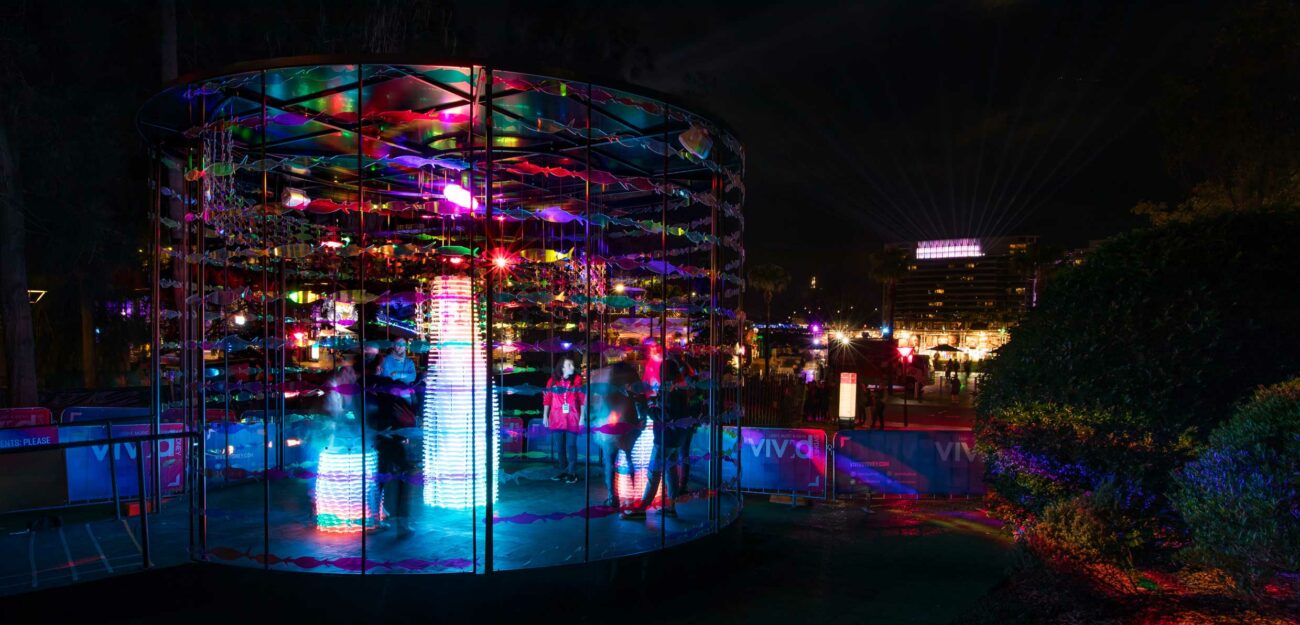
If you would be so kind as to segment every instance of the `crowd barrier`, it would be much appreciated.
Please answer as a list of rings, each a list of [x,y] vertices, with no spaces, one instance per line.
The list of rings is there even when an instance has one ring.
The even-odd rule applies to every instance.
[[[811,498],[877,496],[976,496],[984,494],[984,462],[974,451],[974,433],[963,430],[848,430],[834,433],[828,446],[826,432],[820,429],[744,427],[739,441],[740,487],[743,492],[793,495]],[[723,449],[734,449],[737,443],[736,427],[723,427]],[[738,469],[734,463],[724,463],[723,480],[734,478]]]

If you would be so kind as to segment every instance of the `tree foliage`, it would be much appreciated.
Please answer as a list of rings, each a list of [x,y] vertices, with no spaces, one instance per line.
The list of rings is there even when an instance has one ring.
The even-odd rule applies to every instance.
[[[771,322],[771,306],[773,298],[784,291],[789,285],[791,278],[788,272],[781,266],[770,263],[765,263],[750,268],[747,277],[748,285],[760,293],[765,303],[766,321]]]
[[[1039,305],[1011,333],[1011,340],[989,366],[990,377],[980,393],[979,411],[987,418],[1014,404],[1031,401],[1122,410],[1145,416],[1159,436],[1174,437],[1193,427],[1201,438],[1228,415],[1232,403],[1257,384],[1278,382],[1300,370],[1300,333],[1294,331],[1295,314],[1300,313],[1300,293],[1288,286],[1300,272],[1300,255],[1295,254],[1294,242],[1300,239],[1300,215],[1241,214],[1224,216],[1191,224],[1178,223],[1121,234],[1100,245],[1081,266],[1064,269]]]

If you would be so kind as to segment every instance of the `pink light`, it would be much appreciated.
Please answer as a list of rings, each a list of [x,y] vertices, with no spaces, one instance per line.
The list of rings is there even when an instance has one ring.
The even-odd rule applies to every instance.
[[[509,258],[503,255],[497,255],[493,261],[495,266],[500,269],[506,269],[510,264]]]
[[[333,249],[337,249],[343,247],[343,243],[341,241],[330,239],[331,240],[326,240],[321,243],[322,247]]]
[[[454,265],[459,265],[463,263],[463,258],[459,257],[452,257],[447,260]]]
[[[445,199],[460,207],[475,210],[478,208],[478,203],[467,189],[455,183],[448,183],[444,188],[443,192]]]

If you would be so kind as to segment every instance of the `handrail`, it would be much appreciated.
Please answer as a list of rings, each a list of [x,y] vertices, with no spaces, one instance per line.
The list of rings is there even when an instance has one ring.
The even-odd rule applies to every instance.
[[[117,438],[111,436],[111,427],[107,427],[108,438],[98,440],[65,442],[48,445],[0,449],[0,455],[53,451],[107,444],[134,444],[136,448],[135,460],[137,477],[137,500],[139,508],[139,518],[141,541],[142,568],[147,569],[153,567],[150,555],[151,547],[149,536],[148,505],[146,501],[147,483],[144,477],[144,443],[165,439],[186,438],[197,438],[198,432],[188,431],[140,435]],[[114,504],[120,516],[120,504],[115,500]],[[114,478],[114,489],[116,492],[115,475],[115,466],[113,466]]]
[[[27,447],[0,448],[0,455],[60,450],[66,449],[116,443],[136,443],[178,438],[198,438],[198,432],[181,431],[177,432],[139,435],[117,438],[110,437],[96,440],[63,442],[47,445]],[[41,427],[55,427],[53,426],[37,426]]]

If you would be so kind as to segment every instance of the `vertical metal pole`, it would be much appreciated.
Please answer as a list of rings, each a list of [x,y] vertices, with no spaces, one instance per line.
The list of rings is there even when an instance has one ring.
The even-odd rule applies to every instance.
[[[366,374],[368,368],[365,361],[366,333],[365,302],[366,272],[368,261],[364,197],[364,174],[363,159],[364,137],[363,131],[364,125],[364,65],[357,64],[357,95],[356,108],[358,121],[356,132],[357,147],[356,160],[357,193],[359,228],[359,240],[362,253],[357,256],[360,262],[359,283],[360,301],[356,303],[359,331],[358,363],[360,367],[360,399],[358,416],[361,436],[362,466],[362,504],[361,565],[360,574],[364,576],[368,570],[366,529],[369,524],[370,504],[366,488],[367,480],[375,477],[366,475],[366,463],[363,458],[368,451],[366,436],[366,397],[367,393]],[[381,485],[376,483],[377,492]]]
[[[161,288],[161,215],[163,208],[161,189],[164,179],[163,172],[161,145],[155,147],[155,207],[152,226],[151,285],[150,323],[151,327],[151,378],[150,399],[152,416],[159,420],[162,411],[161,390],[161,326],[160,322],[162,301]],[[120,519],[120,504],[115,488],[115,516]],[[113,454],[113,450],[110,442],[110,458]],[[109,427],[111,439],[111,423]]]
[[[277,401],[276,436],[274,447],[276,459],[275,465],[279,469],[283,469],[285,429],[285,394],[287,359],[285,351],[285,343],[282,342],[278,352]],[[281,341],[285,341],[287,337],[287,329],[286,325],[287,311],[286,265],[289,260],[289,255],[281,256],[278,266],[279,276],[279,287],[277,291],[279,298],[279,308],[277,322],[277,335]],[[288,236],[283,236],[284,240],[288,240]],[[282,231],[282,235],[288,234]]]
[[[662,162],[663,168],[661,182],[661,234],[660,247],[661,277],[660,348],[661,360],[659,366],[659,387],[660,419],[661,433],[658,441],[660,449],[660,486],[663,490],[664,495],[661,509],[667,503],[668,489],[665,481],[669,478],[667,462],[667,444],[669,424],[667,418],[667,397],[669,389],[665,383],[665,368],[669,353],[666,328],[668,307],[667,272],[667,222],[669,157],[668,104],[661,103],[663,110],[663,121],[662,139],[664,147]],[[666,544],[666,534],[667,516],[661,514],[660,530],[661,550]]]
[[[267,273],[271,261],[269,227],[269,212],[267,208],[268,184],[268,172],[263,168],[261,178],[260,201],[262,222],[261,227],[264,249],[264,261],[259,268],[262,276],[261,287],[261,322],[263,339],[262,343],[262,381],[263,401],[262,422],[263,438],[262,445],[263,465],[261,475],[263,490],[263,569],[269,569],[270,505],[269,461],[269,432],[270,396],[272,389],[270,371],[270,333],[267,295],[269,287]],[[264,162],[267,130],[267,119],[266,70],[261,70],[260,75],[261,103],[260,116],[259,158]]]
[[[116,449],[112,433],[112,422],[110,421],[105,424],[107,433],[108,449],[108,457],[110,465],[110,473],[112,494],[115,517],[117,520],[121,520],[121,510],[118,481],[116,473],[116,460],[115,456]]]
[[[592,257],[591,234],[591,175],[592,171],[591,156],[592,141],[591,108],[591,82],[586,83],[585,137],[584,154],[587,175],[584,184],[584,246],[586,278],[585,282],[587,302],[585,313],[586,326],[584,363],[587,367],[587,373],[584,377],[585,391],[585,400],[580,411],[585,411],[586,417],[584,427],[586,431],[584,455],[584,538],[583,546],[584,562],[590,562],[590,515],[591,499],[590,495],[591,457],[591,377],[596,368],[592,361],[592,303],[592,274],[591,269]]]
[[[147,488],[147,483],[145,479],[144,462],[144,445],[138,438],[135,442],[136,452],[137,486],[138,484],[137,501],[139,506],[142,559],[142,566],[147,569],[152,566],[150,551],[150,544],[148,514],[146,509],[148,500],[146,496]]]
[[[719,377],[718,337],[716,312],[718,304],[718,274],[719,270],[717,237],[718,227],[718,207],[721,203],[721,189],[720,174],[715,173],[712,178],[712,190],[715,202],[710,211],[710,235],[709,308],[709,379],[708,394],[709,452],[708,476],[709,512],[715,534],[720,528],[720,473],[719,469],[720,445],[720,429],[717,422],[717,403],[718,397],[716,393]]]
[[[474,65],[470,66],[470,76],[469,124],[467,130],[466,159],[470,164],[467,175],[466,188],[470,190],[471,199],[470,204],[471,214],[475,187],[474,180],[474,138],[475,116],[478,99],[477,95],[479,78]],[[476,474],[471,485],[471,503],[469,507],[471,520],[471,545],[473,568],[475,574],[481,573],[478,555],[478,508],[477,503],[478,481]],[[475,272],[475,256],[470,254],[471,296],[471,320],[476,323],[475,314],[477,300],[474,296],[474,283],[472,279]],[[477,466],[478,452],[477,437],[471,436],[471,466]],[[471,398],[476,391],[475,379],[471,370],[470,381]],[[473,237],[471,233],[470,247],[473,248]],[[474,409],[471,407],[471,424]]]
[[[486,476],[485,511],[486,526],[485,539],[485,573],[493,572],[494,505],[493,500],[496,487],[492,461],[496,455],[493,412],[494,400],[493,378],[492,374],[494,347],[493,316],[493,282],[492,263],[487,263],[484,270],[485,324],[487,363],[486,370],[484,418],[485,426],[485,472]],[[493,145],[494,133],[492,105],[493,99],[493,69],[488,67],[484,70],[485,98],[484,114],[485,138],[485,171],[484,175],[485,217],[484,227],[485,255],[493,249],[493,241],[490,237],[493,217]]]

